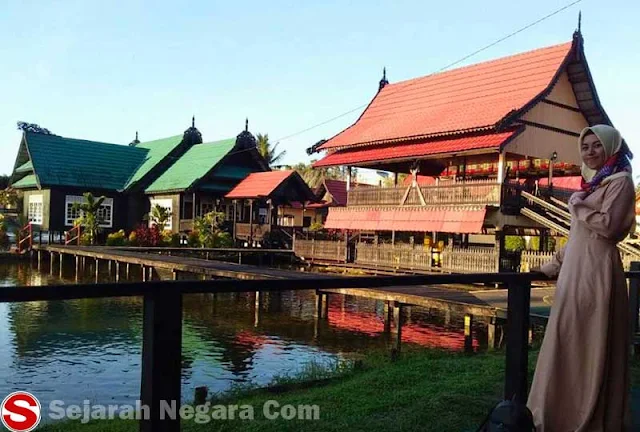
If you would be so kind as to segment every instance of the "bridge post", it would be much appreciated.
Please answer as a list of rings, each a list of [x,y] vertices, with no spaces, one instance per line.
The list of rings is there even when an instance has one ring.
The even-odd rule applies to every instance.
[[[528,350],[528,337],[529,327],[531,282],[517,282],[513,281],[508,283],[507,339],[506,356],[506,375],[504,393],[504,400],[510,400],[515,397],[520,403],[526,403],[527,399]]]
[[[180,417],[170,418],[166,414],[162,420],[160,415],[171,411],[163,411],[161,407],[171,407],[175,403],[176,413],[180,406],[181,394],[181,354],[182,332],[182,295],[177,287],[169,290],[151,292],[144,295],[143,316],[142,379],[141,386],[141,401],[143,406],[147,407],[149,417],[140,422],[140,432],[180,432]]]
[[[464,352],[469,353],[473,352],[473,335],[472,330],[474,318],[472,314],[466,314],[464,318],[464,334],[465,338],[464,341]]]
[[[398,302],[393,302],[393,316],[394,326],[392,330],[393,344],[392,352],[392,356],[396,356],[400,353],[401,349],[402,322],[402,313],[403,305]]]

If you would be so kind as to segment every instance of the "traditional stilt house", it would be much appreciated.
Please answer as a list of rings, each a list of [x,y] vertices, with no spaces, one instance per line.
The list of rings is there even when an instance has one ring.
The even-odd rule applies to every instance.
[[[73,204],[82,200],[85,192],[107,197],[98,212],[105,232],[121,229],[131,229],[143,221],[153,204],[159,204],[172,212],[172,217],[166,228],[178,233],[192,230],[193,219],[216,208],[231,215],[231,211],[223,196],[251,172],[270,170],[267,164],[257,151],[255,138],[248,130],[248,121],[244,131],[235,138],[205,143],[192,118],[192,125],[181,135],[142,143],[137,138],[128,145],[116,144],[62,137],[48,133],[24,132],[11,179],[12,187],[21,191],[24,198],[24,214],[35,229],[52,233],[70,230],[79,216]]]
[[[434,263],[453,270],[490,271],[509,266],[500,264],[499,251],[504,251],[505,233],[548,233],[548,226],[508,210],[506,198],[512,184],[533,188],[543,178],[552,183],[560,177],[579,176],[580,162],[576,142],[582,127],[599,123],[612,124],[599,100],[585,56],[583,37],[578,29],[570,42],[397,83],[389,83],[384,73],[375,97],[355,123],[317,148],[327,153],[314,167],[341,166],[371,168],[396,173],[396,187],[353,188],[347,183],[347,207],[330,208],[325,227],[354,233],[367,232],[375,235],[377,246],[358,244],[355,260],[365,264],[384,262],[388,265],[430,268]],[[412,250],[405,255],[384,254],[385,247],[400,249],[404,246]],[[397,184],[398,173],[410,174],[409,185]],[[470,246],[486,244],[489,238],[498,246],[475,250]],[[433,182],[418,182],[418,175],[434,177]],[[416,255],[418,250],[424,251],[423,258]]]
[[[315,195],[297,172],[293,170],[282,170],[269,172],[253,173],[249,175],[227,194],[225,198],[232,201],[234,209],[233,216],[233,228],[234,238],[241,241],[245,241],[250,245],[263,240],[267,236],[272,236],[275,228],[280,226],[278,219],[278,207],[283,206],[289,206],[293,203],[313,203],[317,201]]]

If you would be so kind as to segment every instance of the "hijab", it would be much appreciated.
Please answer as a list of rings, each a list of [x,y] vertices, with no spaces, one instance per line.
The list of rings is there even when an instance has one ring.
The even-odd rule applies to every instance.
[[[587,192],[591,193],[600,186],[606,184],[617,177],[627,176],[631,177],[631,165],[630,161],[633,156],[627,145],[624,141],[619,131],[611,126],[605,125],[594,125],[583,129],[579,136],[578,144],[580,149],[583,141],[588,134],[592,133],[596,136],[603,146],[606,160],[604,165],[598,170],[594,170],[590,168],[583,162],[581,171],[583,179],[582,182],[582,189]]]

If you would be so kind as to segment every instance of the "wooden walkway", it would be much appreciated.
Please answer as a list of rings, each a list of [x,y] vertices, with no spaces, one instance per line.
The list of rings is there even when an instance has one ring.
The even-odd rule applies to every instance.
[[[76,265],[81,257],[98,260],[112,261],[117,264],[138,265],[144,268],[164,269],[174,272],[186,272],[211,277],[219,277],[239,279],[298,279],[302,280],[312,278],[335,277],[335,274],[310,273],[226,262],[160,254],[154,251],[146,253],[139,249],[131,249],[114,247],[43,245],[33,247],[40,253],[48,252],[54,255],[76,256]],[[506,320],[507,300],[507,291],[503,289],[463,289],[459,286],[428,286],[399,286],[371,289],[339,289],[323,290],[322,293],[336,293],[429,308],[435,308],[456,313],[484,317],[494,317]],[[545,321],[550,307],[545,299],[553,294],[553,288],[533,288],[531,292],[531,303],[532,319]]]

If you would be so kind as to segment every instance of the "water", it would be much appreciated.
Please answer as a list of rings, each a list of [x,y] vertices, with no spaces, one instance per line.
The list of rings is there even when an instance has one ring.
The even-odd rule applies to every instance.
[[[256,321],[255,293],[184,296],[182,393],[185,401],[192,400],[195,387],[205,385],[213,392],[224,392],[236,383],[266,385],[276,376],[293,373],[309,362],[332,363],[355,353],[390,351],[392,342],[384,330],[382,301],[330,294],[328,320],[316,322],[314,315],[315,300],[313,290],[266,294]],[[19,303],[0,303],[0,397],[17,390],[31,390],[40,400],[45,411],[51,400],[64,400],[66,404],[80,404],[85,400],[105,404],[131,404],[139,398],[142,324],[142,298],[121,298]],[[406,309],[403,318],[402,342],[404,346],[425,346],[461,350],[464,345],[463,317],[413,306]],[[0,286],[25,286],[75,283],[75,270],[71,265],[64,269],[63,279],[49,273],[48,263],[40,273],[30,262],[0,263]],[[473,342],[476,350],[486,344],[486,330],[478,322]],[[90,282],[95,280],[95,268],[88,264],[79,281]],[[100,281],[111,280],[105,265],[101,265]],[[131,280],[140,280],[140,272],[132,267]]]

